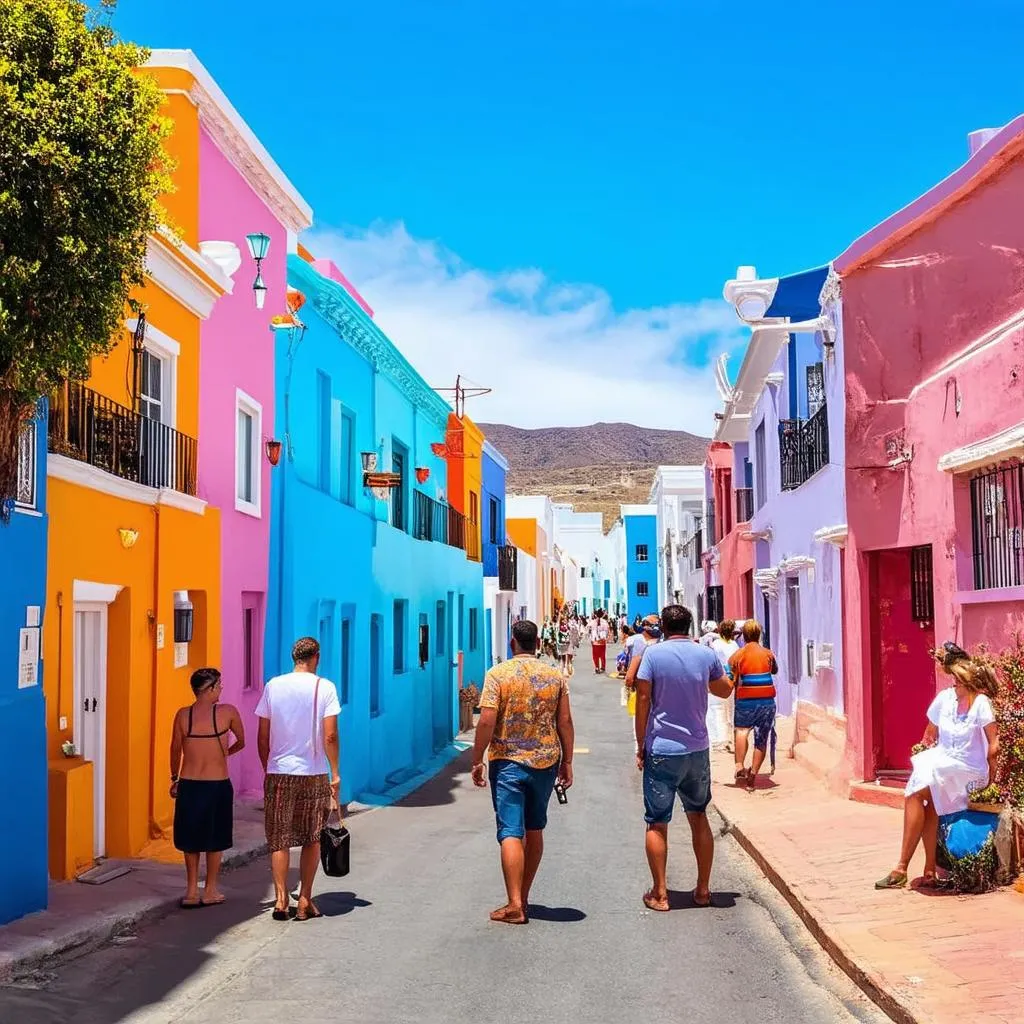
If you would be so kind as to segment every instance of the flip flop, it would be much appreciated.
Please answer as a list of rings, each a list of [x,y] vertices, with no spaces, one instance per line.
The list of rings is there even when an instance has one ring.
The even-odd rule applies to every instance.
[[[490,921],[497,923],[503,923],[511,925],[519,925],[528,923],[528,915],[525,907],[518,913],[513,913],[507,905],[494,911],[490,915]]]
[[[691,894],[694,904],[698,908],[707,908],[711,906],[712,902],[710,892],[706,901],[697,900],[696,890],[693,890]]]
[[[657,912],[667,912],[671,909],[667,898],[661,899],[654,897],[652,891],[648,891],[643,896],[643,903],[649,910]]]
[[[907,873],[893,870],[887,876],[875,882],[874,886],[876,890],[896,889],[906,887],[908,878]]]
[[[179,908],[183,910],[201,909],[204,905],[202,901],[198,899],[194,902],[189,901],[183,898],[179,902]]]
[[[294,919],[296,921],[306,921],[321,918],[324,916],[316,907],[310,904],[305,913],[297,912]]]
[[[290,910],[288,909],[282,910],[275,908],[272,913],[272,918],[274,921],[285,922],[289,920],[290,916]]]
[[[226,901],[226,897],[222,894],[219,899],[208,900],[204,899],[200,899],[200,906],[206,907],[223,905]]]

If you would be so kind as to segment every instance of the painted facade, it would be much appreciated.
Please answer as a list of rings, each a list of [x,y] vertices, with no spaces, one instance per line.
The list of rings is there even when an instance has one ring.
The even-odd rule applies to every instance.
[[[46,402],[21,429],[16,501],[0,521],[0,562],[5,568],[4,588],[0,596],[0,638],[5,652],[0,682],[0,742],[8,772],[0,791],[0,831],[18,840],[9,861],[8,882],[0,895],[0,925],[46,907],[48,872],[47,833],[47,759],[45,712],[40,639],[46,583],[47,517],[46,437]]]
[[[448,418],[446,438],[448,471],[448,500],[452,507],[465,518],[466,552],[471,559],[479,562],[482,557],[483,515],[483,448],[485,439],[483,433],[469,417],[451,412]]]
[[[554,556],[555,538],[555,524],[554,505],[546,495],[508,495],[507,500],[506,526],[511,540],[516,546],[531,551],[537,562],[537,576],[538,624],[556,613],[555,602],[561,595],[557,593],[558,573]]]
[[[753,583],[754,555],[752,543],[744,535],[749,533],[746,523],[736,523],[737,501],[734,480],[746,480],[749,463],[746,442],[733,445],[718,441],[710,444],[705,473],[705,483],[708,495],[704,521],[704,561],[706,572],[705,594],[701,617],[719,621],[726,617],[743,621],[753,616]]]
[[[481,505],[483,520],[482,556],[485,602],[485,633],[487,644],[484,663],[488,667],[508,658],[514,607],[514,598],[518,585],[518,549],[508,542],[505,526],[507,461],[493,445],[485,441],[482,450],[482,478]]]
[[[626,564],[626,614],[631,622],[636,617],[660,612],[658,601],[657,526],[656,507],[649,505],[621,505],[620,510],[624,531]]]
[[[605,584],[611,565],[610,549],[603,528],[603,515],[597,512],[589,513],[577,512],[571,504],[563,503],[553,505],[555,538],[559,547],[574,563],[574,571],[578,581],[575,585],[574,598],[583,614],[590,614],[596,609],[606,607]]]
[[[846,488],[848,508],[845,585],[848,756],[854,775],[864,779],[906,770],[911,731],[940,685],[926,649],[949,638],[968,648],[982,641],[1001,648],[1024,614],[1021,484],[1024,431],[1020,402],[1024,329],[1017,255],[1024,247],[1024,228],[1006,210],[1016,208],[1024,183],[1024,117],[978,138],[968,162],[924,195],[852,244],[834,263],[838,278],[825,287],[833,299],[841,289],[841,336],[846,384]]]
[[[266,656],[268,674],[289,668],[291,643],[305,633],[321,639],[323,674],[337,684],[342,706],[342,798],[377,797],[416,775],[430,758],[448,747],[457,727],[458,682],[482,684],[484,668],[483,582],[480,562],[467,559],[459,515],[443,500],[450,489],[446,460],[431,449],[445,444],[450,408],[418,375],[331,270],[326,275],[296,254],[288,262],[289,284],[307,297],[299,315],[306,326],[276,331],[277,427],[284,444],[281,462],[272,477],[271,574]],[[401,476],[401,484],[380,499],[362,485],[363,453]],[[421,483],[416,468],[431,471]]]
[[[673,602],[681,603],[695,613],[704,573],[700,561],[700,533],[705,501],[703,465],[691,466],[658,466],[650,495],[650,504],[656,508],[656,535],[658,539],[658,608]]]
[[[266,456],[266,442],[275,438],[274,340],[266,325],[270,315],[286,313],[286,265],[289,233],[295,234],[311,225],[311,211],[191,51],[157,51],[150,56],[149,71],[169,88],[181,87],[181,74],[189,75],[194,105],[176,131],[198,132],[198,161],[178,168],[179,187],[197,190],[200,249],[217,259],[235,279],[232,294],[222,297],[201,327],[198,480],[198,496],[220,510],[222,652],[223,700],[239,707],[248,728],[255,734],[255,708],[262,690],[264,633],[268,584],[272,468]],[[263,774],[254,741],[229,762],[236,793],[261,793]],[[270,236],[270,248],[260,270],[267,289],[265,309],[257,309],[250,284],[256,272],[248,251],[246,235],[260,232]]]

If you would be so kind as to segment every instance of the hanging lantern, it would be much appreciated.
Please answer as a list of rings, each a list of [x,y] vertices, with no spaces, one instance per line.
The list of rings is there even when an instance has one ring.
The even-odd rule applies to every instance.
[[[425,483],[430,478],[430,469],[426,467],[416,467],[415,471],[417,482],[421,484]]]

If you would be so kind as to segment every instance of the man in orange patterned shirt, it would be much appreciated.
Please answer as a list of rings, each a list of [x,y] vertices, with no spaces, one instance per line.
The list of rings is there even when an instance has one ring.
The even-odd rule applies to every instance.
[[[568,790],[574,781],[572,763],[574,736],[567,681],[558,670],[537,658],[538,630],[534,623],[523,619],[512,627],[513,658],[496,666],[487,674],[480,702],[481,711],[473,752],[472,778],[476,787],[487,787],[483,755],[488,750],[488,767],[508,903],[491,913],[491,921],[512,924],[528,923],[529,892],[543,856],[543,836],[551,794],[556,783]]]

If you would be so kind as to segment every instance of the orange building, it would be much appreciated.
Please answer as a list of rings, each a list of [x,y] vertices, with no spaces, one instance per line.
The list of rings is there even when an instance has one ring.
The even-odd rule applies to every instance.
[[[220,660],[220,514],[196,496],[199,417],[199,326],[232,283],[217,263],[202,254],[198,231],[198,114],[185,73],[168,71],[168,114],[176,125],[168,146],[178,165],[178,190],[166,202],[181,239],[155,234],[148,244],[149,283],[134,296],[145,308],[142,325],[130,317],[110,354],[94,361],[88,382],[67,384],[52,400],[49,425],[49,544],[44,645],[50,792],[50,875],[56,879],[71,878],[102,856],[131,857],[164,832],[172,821],[168,753],[172,714],[191,699],[189,676],[194,669]]]
[[[447,451],[448,503],[466,518],[466,551],[471,560],[482,561],[481,497],[482,491],[482,471],[484,434],[468,416],[451,413],[448,420],[446,443]]]

